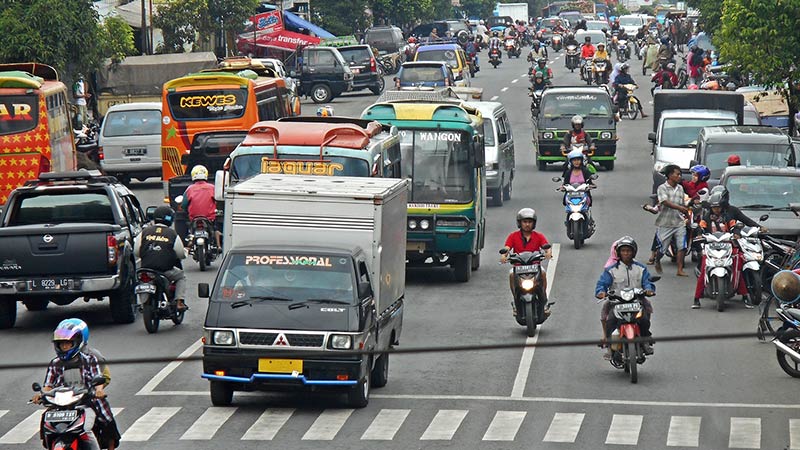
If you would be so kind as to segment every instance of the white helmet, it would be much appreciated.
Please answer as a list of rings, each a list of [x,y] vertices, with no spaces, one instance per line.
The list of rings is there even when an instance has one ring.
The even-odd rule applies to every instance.
[[[583,117],[580,115],[576,115],[571,118],[571,123],[573,126],[576,125],[583,125]]]
[[[484,25],[485,23],[483,19],[481,19],[480,21],[479,19],[479,24]]]
[[[208,180],[208,171],[206,167],[202,165],[195,165],[191,171],[191,175],[192,181],[203,180]]]
[[[580,158],[582,162],[583,160],[584,155],[582,151],[578,149],[574,149],[569,152],[567,156],[568,161],[572,161],[571,160]]]

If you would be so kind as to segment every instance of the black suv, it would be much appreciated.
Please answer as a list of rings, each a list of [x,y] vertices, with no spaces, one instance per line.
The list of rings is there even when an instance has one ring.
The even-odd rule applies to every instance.
[[[468,40],[469,36],[472,34],[470,29],[464,22],[456,20],[443,20],[417,26],[412,30],[411,35],[417,36],[418,38],[427,39],[429,36],[433,28],[436,28],[440,38],[445,38],[448,31],[451,33],[452,37],[456,38],[460,44],[465,44]]]
[[[380,53],[391,53],[402,52],[407,44],[399,27],[392,26],[377,26],[367,29],[365,37],[365,43],[372,47],[377,48]]]
[[[365,89],[370,89],[374,94],[378,95],[383,92],[385,84],[381,66],[375,58],[369,45],[352,45],[339,47],[338,49],[344,59],[345,63],[349,65],[350,69],[353,73],[353,91]]]
[[[327,103],[343,93],[351,90],[353,82],[353,73],[337,48],[321,46],[311,46],[303,49],[301,63],[299,69],[299,74],[295,72],[291,76],[299,78],[300,84],[299,95],[310,96],[315,103]]]

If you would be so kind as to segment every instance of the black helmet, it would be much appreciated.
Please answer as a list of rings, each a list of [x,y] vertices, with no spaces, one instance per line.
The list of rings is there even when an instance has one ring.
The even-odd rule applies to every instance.
[[[173,222],[175,213],[171,207],[167,206],[160,206],[153,212],[153,218],[156,224],[162,224],[167,226],[171,226]]]
[[[584,40],[585,42],[589,42],[590,44],[591,40],[591,37],[589,36],[585,36]]]
[[[709,207],[725,207],[728,205],[729,197],[729,193],[727,189],[722,185],[718,185],[712,189],[708,199],[708,203]]]
[[[522,220],[529,219],[533,221],[533,228],[535,229],[537,221],[537,215],[534,209],[530,208],[523,208],[518,211],[516,218],[518,228],[521,228],[521,224]]]
[[[630,236],[625,236],[617,240],[615,248],[615,252],[618,258],[621,258],[620,251],[621,248],[626,246],[631,248],[633,251],[633,257],[635,257],[638,250],[638,246],[635,240]]]

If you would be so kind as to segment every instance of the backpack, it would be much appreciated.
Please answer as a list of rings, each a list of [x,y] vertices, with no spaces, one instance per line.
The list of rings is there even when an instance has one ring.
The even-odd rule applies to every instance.
[[[694,52],[692,56],[690,61],[693,66],[701,66],[703,62],[703,57],[701,53],[699,52]]]

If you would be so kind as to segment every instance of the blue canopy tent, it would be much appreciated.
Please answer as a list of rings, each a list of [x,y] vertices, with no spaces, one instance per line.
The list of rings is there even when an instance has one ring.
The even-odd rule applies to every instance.
[[[286,28],[292,31],[298,32],[300,28],[313,32],[318,38],[332,38],[336,36],[318,26],[315,25],[288,11],[283,11],[283,17]]]

